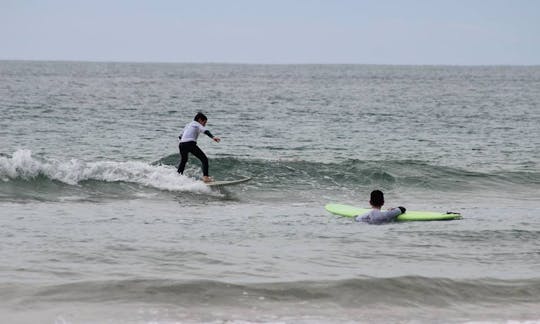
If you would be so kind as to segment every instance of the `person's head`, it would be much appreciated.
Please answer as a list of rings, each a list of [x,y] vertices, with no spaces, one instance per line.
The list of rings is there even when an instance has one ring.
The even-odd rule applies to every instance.
[[[378,190],[375,190],[371,192],[370,199],[370,203],[373,207],[377,207],[379,208],[383,206],[384,204],[384,195],[382,191]]]
[[[201,125],[205,126],[206,123],[208,119],[202,112],[198,112],[194,118],[194,121],[196,121],[200,123]]]

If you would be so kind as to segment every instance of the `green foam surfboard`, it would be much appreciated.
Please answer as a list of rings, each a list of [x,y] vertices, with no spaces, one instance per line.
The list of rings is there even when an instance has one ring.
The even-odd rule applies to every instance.
[[[402,221],[427,221],[450,220],[461,219],[461,214],[452,212],[447,213],[443,213],[424,211],[408,211],[407,209],[406,213],[399,215],[395,220]],[[325,206],[326,210],[333,214],[346,217],[354,217],[365,213],[369,211],[370,209],[354,207],[355,206],[340,204],[330,203]]]

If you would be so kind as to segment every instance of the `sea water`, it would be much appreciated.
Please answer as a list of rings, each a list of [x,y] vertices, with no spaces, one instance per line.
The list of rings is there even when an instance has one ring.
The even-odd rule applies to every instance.
[[[363,322],[466,323],[540,322],[540,67],[505,67],[319,65],[162,64],[1,61],[0,68],[0,318],[2,323],[352,323]],[[411,210],[451,211],[463,213],[462,221],[414,222],[369,225],[331,215],[323,209],[329,201],[366,207],[372,189],[384,190],[387,207],[401,205]],[[213,191],[200,182],[200,162],[191,158],[184,176],[177,175],[179,132],[200,110],[209,116],[207,127],[223,140],[216,144],[203,134],[198,143],[210,158],[210,174],[218,181],[251,176],[250,182]]]

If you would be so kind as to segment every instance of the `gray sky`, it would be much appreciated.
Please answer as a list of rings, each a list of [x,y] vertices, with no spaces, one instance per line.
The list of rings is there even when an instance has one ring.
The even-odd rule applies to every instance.
[[[426,64],[475,65],[509,64],[514,65],[540,65],[540,0],[250,0],[79,0],[0,0],[0,59],[165,62],[288,63]]]

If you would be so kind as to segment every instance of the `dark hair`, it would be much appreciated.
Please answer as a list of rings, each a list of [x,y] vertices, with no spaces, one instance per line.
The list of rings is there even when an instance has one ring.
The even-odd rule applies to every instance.
[[[194,121],[197,121],[201,119],[204,121],[208,120],[208,119],[202,112],[198,112],[194,118]]]
[[[384,205],[384,196],[382,191],[379,190],[375,190],[371,192],[370,201],[371,206],[380,207]]]

